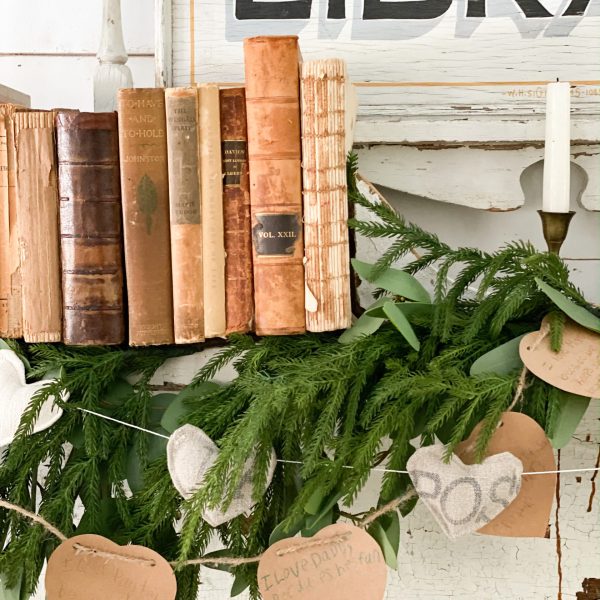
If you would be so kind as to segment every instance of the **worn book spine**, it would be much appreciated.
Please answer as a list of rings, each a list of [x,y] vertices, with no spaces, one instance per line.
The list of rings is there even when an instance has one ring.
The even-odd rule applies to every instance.
[[[8,131],[7,105],[0,105],[0,337],[8,337],[8,301],[10,293],[10,278],[9,253],[10,225],[9,216],[8,145],[7,135]]]
[[[2,297],[5,298],[5,327],[3,335],[8,338],[20,338],[23,334],[22,322],[21,277],[17,213],[16,156],[15,127],[15,113],[18,107],[10,104],[0,105],[0,143],[5,140],[5,156],[0,150],[0,196],[3,230],[0,234],[2,241],[0,253],[3,287]]]
[[[348,205],[346,163],[346,96],[347,76],[345,62],[339,58],[304,62],[301,66],[301,86],[304,227],[305,273],[307,291],[306,322],[308,331],[318,332],[345,329],[351,326],[350,265],[348,227]]]
[[[22,289],[23,335],[26,342],[56,342],[62,339],[62,310],[59,238],[59,219],[57,173],[54,142],[54,112],[36,111],[22,111],[15,114],[16,126],[19,242],[21,261]]]
[[[102,345],[121,344],[124,339],[124,320],[121,224],[122,220],[118,149],[117,113],[81,113],[77,111],[58,111],[56,118],[56,131],[60,209],[60,224],[63,306],[63,340],[65,344],[80,345]]]
[[[173,343],[173,310],[168,187],[166,129],[164,90],[156,88],[141,89],[122,89],[118,92],[119,138],[125,263],[129,326],[129,343],[134,346],[156,345]]]
[[[256,332],[260,335],[280,335],[305,332],[305,294],[303,256],[299,90],[299,52],[297,36],[266,36],[246,39],[244,43],[252,226],[255,312]]]
[[[203,254],[204,311],[205,338],[224,337],[226,332],[225,291],[225,260],[223,202],[223,186],[221,166],[221,153],[219,95],[218,86],[211,84],[203,84],[198,87],[199,95],[200,161],[201,183]]]
[[[252,247],[247,136],[245,93],[244,88],[228,88],[220,90],[220,106],[223,188],[223,202],[226,261],[225,267],[226,291],[226,334],[249,332],[253,326],[254,307],[252,261]]]
[[[167,131],[171,248],[173,280],[174,334],[176,343],[196,343],[204,340],[204,330],[202,240],[201,208],[200,203],[198,124],[198,88],[173,88],[165,91]]]

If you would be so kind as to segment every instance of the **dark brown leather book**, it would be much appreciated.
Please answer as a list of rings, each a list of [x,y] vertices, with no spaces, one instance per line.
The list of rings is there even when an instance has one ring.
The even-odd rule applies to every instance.
[[[124,339],[124,319],[121,226],[121,201],[118,150],[117,113],[81,113],[77,111],[58,111],[56,118],[56,129],[59,184],[63,306],[63,340],[65,344],[82,345],[100,345],[121,344]]]
[[[244,88],[230,88],[220,90],[220,112],[223,184],[223,203],[226,258],[226,333],[247,332],[252,329],[254,312],[252,261],[252,247],[247,139],[245,93]]]
[[[303,257],[299,90],[299,50],[297,36],[263,36],[246,39],[244,43],[252,224],[256,332],[260,335],[280,335],[305,332],[305,291]]]
[[[119,133],[119,145],[123,215],[124,245],[129,324],[129,343],[134,346],[169,344],[174,342],[168,184],[165,103],[164,90],[157,88],[141,89],[121,89],[118,93]]]

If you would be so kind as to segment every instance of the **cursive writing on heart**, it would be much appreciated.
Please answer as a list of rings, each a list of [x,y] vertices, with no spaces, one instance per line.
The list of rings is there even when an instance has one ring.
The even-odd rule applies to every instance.
[[[540,475],[523,475],[521,479],[521,488],[519,493],[509,506],[478,531],[483,534],[512,537],[545,537],[554,498],[556,482],[556,474],[548,473]],[[521,461],[524,472],[554,471],[556,466],[552,447],[542,428],[532,419],[526,415],[514,412],[505,412],[502,416],[502,421],[489,442],[485,456],[491,456],[504,452],[509,452]],[[473,464],[475,460],[475,446],[482,427],[481,422],[474,429],[469,438],[457,446],[456,453],[465,464]]]
[[[559,352],[552,351],[550,344],[550,337],[539,332],[533,332],[526,335],[520,342],[519,351],[522,360],[529,370],[542,380],[559,389],[585,397],[600,397],[600,335],[581,326],[571,320],[567,320],[564,326],[561,348]],[[542,327],[547,323],[545,318]]]
[[[151,549],[134,545],[120,546],[104,537],[92,534],[85,534],[66,539],[52,554],[48,562],[45,580],[47,600],[127,600],[174,600],[177,590],[176,580],[172,569],[165,559]]]
[[[474,532],[494,518],[512,502],[520,490],[522,469],[521,461],[510,453],[505,452],[488,457],[480,464],[466,465],[454,454],[448,463],[444,462],[445,446],[437,444],[420,448],[412,455],[407,464],[407,469],[419,498],[423,501],[448,537],[454,538]]]
[[[266,550],[260,560],[258,568],[258,579],[259,589],[263,600],[346,600],[350,599],[371,600],[382,600],[385,594],[387,569],[383,555],[376,541],[362,529],[342,522],[324,528],[311,538],[290,538],[279,541]]]
[[[177,429],[171,434],[167,447],[167,457],[169,472],[174,485],[184,498],[189,498],[200,488],[208,470],[213,466],[219,454],[219,449],[213,441],[200,429],[192,425],[187,424]],[[251,456],[246,461],[240,481],[237,487],[231,503],[225,511],[218,509],[204,509],[202,515],[211,526],[215,527],[249,511],[255,503],[252,497],[255,466],[255,458]],[[273,451],[267,475],[266,488],[270,484],[276,464],[276,457]]]
[[[0,387],[2,391],[0,419],[0,447],[10,444],[13,440],[23,413],[29,406],[33,397],[37,392],[48,384],[52,380],[43,380],[30,384],[26,384],[25,373],[25,367],[14,351],[3,349],[0,353]],[[42,406],[33,428],[33,434],[46,429],[55,423],[61,417],[63,410],[53,403],[53,399],[51,396]],[[67,401],[68,393],[63,393],[60,400]]]

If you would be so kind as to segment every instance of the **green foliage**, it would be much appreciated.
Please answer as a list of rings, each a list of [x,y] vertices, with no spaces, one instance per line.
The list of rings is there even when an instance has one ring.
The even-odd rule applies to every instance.
[[[392,295],[380,299],[339,339],[339,332],[260,338],[236,334],[198,373],[182,393],[153,396],[149,382],[156,368],[167,358],[195,351],[196,347],[144,349],[75,348],[58,345],[11,345],[31,363],[29,378],[39,378],[51,370],[60,370],[59,379],[36,395],[0,468],[0,497],[38,512],[69,536],[76,531],[72,518],[79,500],[85,511],[79,530],[100,532],[120,543],[132,542],[152,547],[169,560],[184,560],[204,554],[212,536],[218,536],[229,556],[255,556],[277,540],[299,532],[308,536],[341,517],[359,519],[346,512],[377,464],[402,471],[414,450],[411,440],[420,436],[422,445],[433,443],[436,437],[448,444],[449,453],[483,420],[476,450],[481,459],[502,413],[513,400],[520,369],[515,337],[539,329],[542,316],[556,309],[552,300],[538,287],[537,277],[579,306],[587,306],[581,294],[569,281],[567,268],[556,255],[538,252],[527,242],[512,243],[492,254],[469,248],[452,249],[437,238],[405,220],[384,204],[372,204],[359,193],[354,177],[356,158],[349,158],[349,193],[352,200],[369,209],[377,220],[352,224],[363,235],[388,238],[392,245],[365,277]],[[162,439],[78,411],[78,406],[165,434],[185,422],[201,427],[221,448],[202,488],[184,502],[170,482]],[[0,535],[6,546],[0,556],[0,573],[6,586],[20,585],[29,594],[36,586],[41,567],[58,543],[45,530],[1,509]],[[558,391],[530,374],[520,409],[562,440],[582,410],[580,405],[567,404]],[[255,505],[250,514],[240,516],[213,530],[201,517],[202,509],[230,503],[247,457],[257,457],[253,481]],[[30,437],[35,417],[44,400],[67,389],[71,395],[61,419],[49,429]],[[380,518],[370,529],[392,565],[401,535],[397,513]],[[379,505],[405,494],[411,483],[407,476],[389,472],[383,477]],[[198,586],[198,567],[178,567],[178,600],[194,600]],[[235,574],[232,595],[248,586],[252,597],[257,599],[256,564],[226,568]],[[429,265],[438,269],[433,305],[411,277]],[[210,383],[217,371],[232,362],[238,377],[225,387]],[[421,253],[400,276],[390,267],[413,247]],[[262,493],[273,448],[281,461],[266,492]],[[45,481],[36,483],[39,466],[48,465]],[[559,341],[560,317],[554,326],[553,343]],[[403,515],[412,509],[415,500],[399,508]],[[180,533],[173,526],[184,516]],[[422,302],[398,302],[400,296]]]

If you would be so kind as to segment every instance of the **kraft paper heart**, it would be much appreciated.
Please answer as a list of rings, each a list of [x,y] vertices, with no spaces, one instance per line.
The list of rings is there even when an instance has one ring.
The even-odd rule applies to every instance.
[[[387,567],[379,545],[368,533],[356,526],[340,523],[323,528],[312,538],[295,537],[282,540],[269,547],[260,559],[258,570],[258,583],[262,600],[346,600],[350,599],[371,600],[382,600],[385,594],[387,575]]]
[[[52,554],[48,562],[45,580],[46,596],[47,600],[131,600],[175,600],[177,589],[176,578],[170,565],[162,556],[148,548],[135,545],[120,546],[102,536],[91,534],[85,534],[66,539]]]
[[[22,414],[28,407],[33,396],[42,388],[53,380],[43,380],[30,384],[26,383],[24,365],[15,352],[4,349],[0,351],[0,447],[6,446],[12,442],[19,425]],[[60,417],[64,411],[54,404],[51,396],[42,406],[33,428],[33,434],[51,427]],[[64,402],[68,399],[68,393],[63,393],[61,397]]]
[[[444,460],[446,446],[439,444],[419,448],[411,457],[407,464],[407,469],[419,498],[423,501],[448,537],[454,538],[474,532],[490,521],[505,509],[515,498],[519,492],[521,483],[522,465],[520,460],[507,451],[487,458],[480,464],[466,465],[454,454],[447,464]]]
[[[519,350],[522,361],[531,372],[544,381],[557,388],[578,395],[588,397],[600,397],[600,338],[599,334],[581,326],[571,320],[567,320],[564,326],[561,350],[557,353],[551,350],[550,337],[547,333],[535,332],[529,333],[520,342]],[[543,319],[542,324],[542,331],[547,331],[547,319]]]
[[[200,429],[192,425],[187,424],[177,429],[171,434],[167,447],[167,457],[169,472],[174,485],[184,498],[189,498],[200,488],[207,472],[215,462],[219,454],[219,449],[213,441]],[[213,527],[220,525],[240,515],[250,511],[255,502],[252,497],[254,469],[255,465],[254,457],[250,457],[245,464],[241,479],[232,501],[225,512],[218,509],[204,509],[202,516]],[[270,483],[273,476],[276,464],[276,457],[273,451],[267,475],[266,488]]]
[[[555,494],[556,474],[549,473],[541,475],[523,475],[521,479],[521,490],[512,503],[496,517],[478,531],[483,534],[512,537],[545,537]],[[521,413],[507,412],[502,415],[501,425],[492,436],[485,456],[491,456],[504,452],[509,452],[521,461],[524,472],[555,471],[556,465],[552,447],[542,428],[533,419]],[[457,446],[456,454],[466,464],[473,464],[475,460],[475,446],[482,424],[480,423],[474,429],[469,438]]]

